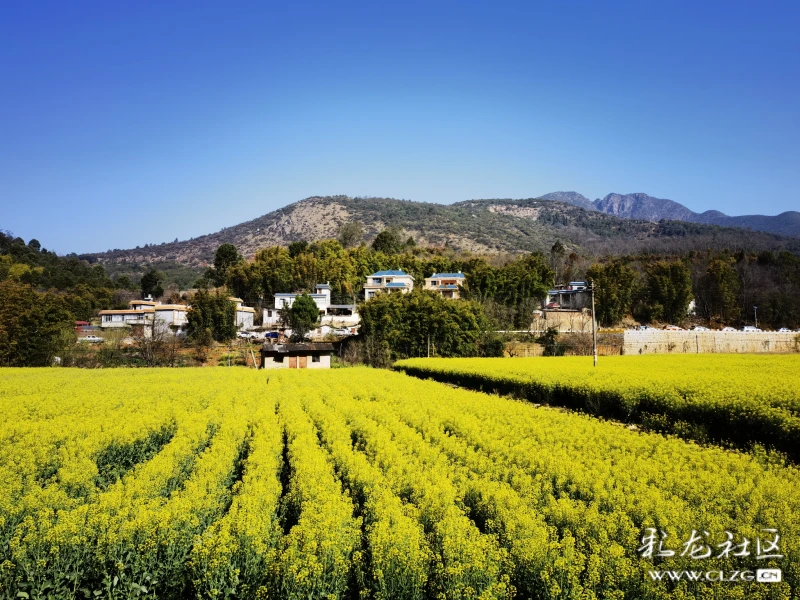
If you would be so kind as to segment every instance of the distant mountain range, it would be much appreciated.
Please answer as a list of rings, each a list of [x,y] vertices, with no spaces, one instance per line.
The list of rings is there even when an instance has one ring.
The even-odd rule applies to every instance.
[[[788,250],[800,253],[800,240],[757,231],[734,229],[707,224],[664,219],[694,215],[677,203],[638,194],[623,196],[613,194],[593,203],[576,192],[558,192],[541,198],[517,200],[504,199],[470,200],[449,205],[382,198],[353,198],[345,196],[312,197],[296,202],[252,220],[193,239],[86,255],[82,257],[106,264],[127,264],[135,271],[144,264],[169,263],[199,267],[211,262],[217,248],[224,243],[234,243],[243,255],[252,256],[258,249],[274,245],[285,245],[298,240],[314,241],[336,237],[342,225],[348,222],[362,222],[365,232],[364,241],[368,243],[383,229],[389,226],[400,227],[419,244],[484,254],[547,251],[559,240],[570,250],[584,255],[625,254],[641,251],[662,252],[715,249]],[[723,217],[727,219],[750,219],[746,217]],[[800,227],[790,231],[800,235]]]
[[[592,201],[577,192],[554,192],[543,196],[542,199],[564,202],[589,210],[593,210],[622,218],[657,222],[663,220],[679,220],[693,223],[750,229],[772,233],[785,236],[800,237],[800,212],[788,211],[775,216],[754,215],[730,216],[715,210],[698,213],[675,201],[656,198],[643,193],[620,194],[612,193],[603,198]]]

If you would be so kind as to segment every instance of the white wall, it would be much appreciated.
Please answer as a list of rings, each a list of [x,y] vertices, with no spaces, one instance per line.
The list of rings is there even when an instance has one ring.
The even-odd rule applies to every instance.
[[[627,355],[636,354],[669,353],[753,353],[776,352],[800,352],[800,333],[759,332],[687,331],[649,330],[626,330],[624,334],[623,353]]]
[[[249,311],[237,311],[236,320],[236,325],[240,327],[244,330],[252,329],[254,325],[254,313]]]
[[[331,356],[328,354],[319,355],[319,362],[313,362],[313,356],[307,356],[307,368],[312,369],[323,369],[330,368],[331,362]],[[273,357],[268,356],[264,358],[264,369],[276,369],[289,368],[289,356],[284,356],[282,362],[276,362]]]

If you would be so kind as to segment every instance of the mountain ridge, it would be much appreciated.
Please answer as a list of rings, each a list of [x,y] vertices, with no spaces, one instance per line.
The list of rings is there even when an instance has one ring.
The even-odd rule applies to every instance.
[[[548,252],[556,241],[561,241],[571,251],[599,254],[619,254],[634,251],[674,251],[678,248],[702,250],[708,248],[790,249],[800,252],[800,242],[765,233],[674,221],[653,222],[622,218],[599,211],[582,208],[567,202],[534,198],[514,200],[510,199],[469,200],[449,205],[382,198],[353,198],[345,196],[315,196],[298,201],[256,218],[197,238],[125,250],[118,249],[80,256],[104,264],[170,262],[199,267],[212,263],[215,251],[222,243],[232,243],[248,258],[261,248],[304,240],[311,242],[336,237],[343,223],[358,221],[364,225],[364,242],[369,242],[383,229],[390,226],[400,227],[419,244],[481,254],[530,252],[537,251]]]
[[[592,201],[577,192],[553,192],[540,197],[544,199],[565,202],[589,210],[593,210],[622,218],[657,222],[663,219],[710,225],[748,229],[792,237],[800,237],[800,212],[788,211],[772,216],[758,214],[731,216],[717,210],[709,210],[702,213],[698,213],[673,200],[657,198],[644,193],[632,193],[626,194],[610,193],[603,198]]]

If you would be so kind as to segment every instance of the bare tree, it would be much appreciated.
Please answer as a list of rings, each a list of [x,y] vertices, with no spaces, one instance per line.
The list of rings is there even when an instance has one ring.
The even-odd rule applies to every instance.
[[[163,320],[154,318],[152,323],[145,324],[140,333],[133,336],[135,347],[138,349],[140,358],[144,361],[147,366],[156,366],[165,361],[169,338],[174,336],[167,323]]]
[[[126,327],[119,329],[108,329],[103,332],[103,343],[98,352],[98,358],[102,366],[111,367],[120,365],[124,358],[123,349],[124,345],[129,333]]]

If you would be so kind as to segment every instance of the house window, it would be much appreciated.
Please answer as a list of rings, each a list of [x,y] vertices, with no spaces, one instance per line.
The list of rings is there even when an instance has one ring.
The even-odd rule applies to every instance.
[[[273,360],[275,361],[273,362],[281,363],[283,362],[284,356],[282,355],[276,355]]]
[[[312,363],[319,363],[320,361],[320,356],[318,355],[312,355]]]

